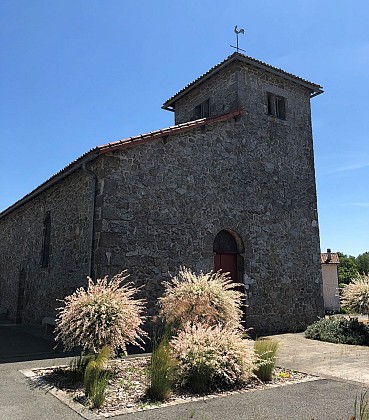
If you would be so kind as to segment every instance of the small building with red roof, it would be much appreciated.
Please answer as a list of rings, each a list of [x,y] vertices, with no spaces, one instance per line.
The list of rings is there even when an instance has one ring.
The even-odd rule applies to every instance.
[[[338,279],[338,274],[339,258],[338,253],[331,252],[331,249],[327,249],[327,252],[321,254],[322,275],[323,281],[323,286],[324,306],[326,312],[340,312],[339,286]]]

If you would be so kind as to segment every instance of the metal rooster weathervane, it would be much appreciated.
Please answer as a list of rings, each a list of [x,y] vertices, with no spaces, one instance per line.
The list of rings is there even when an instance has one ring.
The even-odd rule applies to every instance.
[[[240,48],[239,47],[238,35],[241,33],[242,34],[246,33],[245,32],[244,29],[237,30],[237,24],[234,28],[234,31],[236,35],[236,47],[231,45],[230,45],[231,47],[236,49],[238,53],[239,51],[240,50],[246,52],[246,51]]]

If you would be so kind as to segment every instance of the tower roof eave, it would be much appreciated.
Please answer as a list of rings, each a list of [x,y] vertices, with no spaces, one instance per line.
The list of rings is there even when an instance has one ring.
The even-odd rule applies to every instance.
[[[311,98],[319,94],[323,93],[323,88],[319,85],[311,82],[280,69],[261,61],[237,52],[235,52],[220,63],[216,65],[193,81],[186,86],[166,101],[162,106],[163,109],[173,111],[175,107],[175,102],[177,101],[197,86],[213,76],[215,74],[233,62],[239,61],[281,77],[296,83],[310,90]]]

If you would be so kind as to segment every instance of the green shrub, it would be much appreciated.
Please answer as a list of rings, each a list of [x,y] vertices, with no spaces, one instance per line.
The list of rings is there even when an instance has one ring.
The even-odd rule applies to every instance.
[[[306,338],[336,343],[358,345],[369,345],[369,327],[360,322],[355,318],[347,319],[343,317],[331,317],[329,318],[323,318],[308,327],[305,332]]]
[[[167,324],[171,326],[172,330],[180,329],[188,322],[195,323],[200,322],[211,326],[220,325],[235,329],[240,329],[240,321],[243,314],[241,307],[243,294],[234,288],[239,285],[232,282],[227,273],[215,272],[196,274],[189,269],[182,267],[177,275],[169,282],[165,284],[166,290],[163,296],[159,300],[161,307],[160,315],[164,317]]]
[[[340,309],[340,313],[343,314],[348,314],[349,312],[346,307],[341,305]]]
[[[95,283],[88,277],[88,289],[80,288],[63,300],[64,306],[58,309],[56,339],[62,341],[66,350],[80,345],[84,351],[95,353],[107,344],[115,350],[121,348],[126,354],[126,343],[140,345],[143,341],[142,337],[147,334],[140,328],[144,320],[142,316],[144,301],[133,298],[138,290],[128,283],[122,284],[128,277],[124,271],[108,281],[107,277],[99,279]]]
[[[150,384],[147,390],[147,395],[151,398],[158,401],[163,401],[169,398],[172,390],[174,374],[174,362],[171,353],[170,347],[167,341],[163,339],[156,347],[153,351],[149,367],[149,376]]]
[[[255,353],[249,347],[247,340],[242,339],[240,332],[230,329],[225,329],[220,326],[210,327],[206,325],[187,323],[179,334],[170,341],[172,352],[176,365],[176,374],[179,385],[190,388],[193,392],[202,392],[248,381],[253,375],[256,359]]]
[[[257,363],[258,366],[254,373],[255,373],[258,378],[263,381],[271,381],[275,364],[277,351],[278,351],[279,343],[278,341],[269,339],[257,339],[254,344],[254,350],[259,359]]]

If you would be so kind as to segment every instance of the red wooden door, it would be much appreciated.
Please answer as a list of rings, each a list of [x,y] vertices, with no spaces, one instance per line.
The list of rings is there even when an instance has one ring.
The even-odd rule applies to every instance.
[[[229,272],[230,276],[233,281],[234,282],[238,282],[237,275],[237,254],[216,254],[214,260],[214,270],[215,272],[221,269],[223,273]]]

